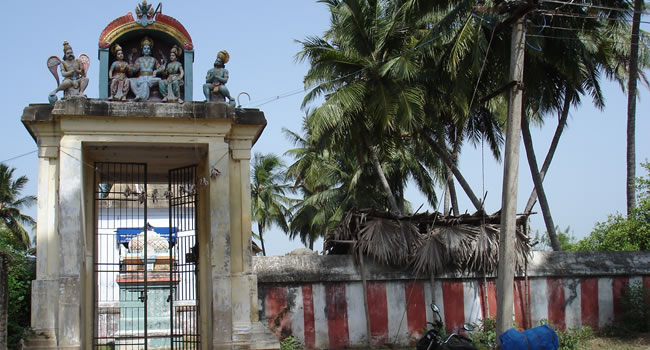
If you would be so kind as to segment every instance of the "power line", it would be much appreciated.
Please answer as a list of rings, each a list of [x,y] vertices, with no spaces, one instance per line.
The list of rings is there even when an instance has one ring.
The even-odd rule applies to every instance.
[[[554,10],[539,9],[535,12],[551,15],[549,16],[567,17],[571,18],[588,19],[595,19],[611,21],[618,21],[627,23],[631,25],[631,21],[623,18],[612,18],[600,16],[580,15],[564,13],[560,13],[554,12]],[[640,23],[646,24],[650,23],[649,21],[640,21]]]
[[[11,158],[1,161],[0,163],[4,163],[23,157],[29,155],[33,153],[35,153],[39,150],[35,150],[28,152]]]
[[[584,19],[597,19],[630,23],[630,21],[623,18],[611,18],[600,16],[579,15],[566,13],[556,13],[557,10],[541,9],[534,10],[545,15]],[[306,88],[302,87],[275,96],[269,97],[255,101],[249,101],[245,106],[259,107],[297,94],[307,92]],[[610,7],[592,4],[577,3],[573,2],[556,0],[544,0],[543,2],[559,4],[564,6],[569,5],[605,10],[620,11],[622,12],[633,13],[632,9],[626,9]],[[409,49],[384,60],[380,63],[384,63],[407,53],[419,50],[443,36],[443,32],[438,35],[428,39]],[[354,75],[361,73],[368,69],[365,67],[356,71],[337,78],[322,82],[318,85],[330,84]],[[562,27],[544,26],[541,28],[550,28],[559,30],[590,31],[585,29]],[[573,38],[567,38],[558,36],[538,35],[530,35],[529,33],[528,37],[542,37],[559,39],[580,40]],[[641,21],[641,23],[650,24],[650,21]],[[439,27],[439,22],[431,31],[435,31],[436,27]],[[480,17],[478,18],[488,23],[490,22]],[[474,16],[474,12],[470,15]],[[493,40],[491,36],[490,42]]]
[[[551,3],[560,4],[564,6],[571,5],[583,8],[589,8],[607,10],[625,12],[631,14],[635,12],[632,8],[620,8],[604,6],[600,5],[580,3],[577,3],[573,1],[548,0],[543,0],[542,3]],[[642,15],[646,11],[641,11]]]

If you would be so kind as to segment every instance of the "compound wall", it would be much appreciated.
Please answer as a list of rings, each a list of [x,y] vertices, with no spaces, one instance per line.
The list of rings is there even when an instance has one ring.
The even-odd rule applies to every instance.
[[[360,270],[350,256],[285,256],[281,257],[254,257],[254,267],[258,277],[260,319],[279,338],[293,336],[308,348],[335,349],[367,345],[368,335]],[[642,252],[575,253],[571,252],[536,252],[530,262],[526,273],[515,277],[513,316],[518,328],[528,328],[539,325],[540,320],[550,320],[556,329],[577,328],[584,324],[597,329],[617,321],[621,314],[619,299],[628,283],[642,283],[650,289],[650,253]],[[434,303],[439,306],[447,331],[457,331],[466,322],[479,322],[488,314],[493,318],[496,314],[496,280],[494,276],[447,274],[435,276],[418,276],[402,269],[367,263],[367,297],[369,306],[370,340],[375,347],[388,344],[405,345],[411,344],[422,334],[427,322],[434,317],[428,305]]]

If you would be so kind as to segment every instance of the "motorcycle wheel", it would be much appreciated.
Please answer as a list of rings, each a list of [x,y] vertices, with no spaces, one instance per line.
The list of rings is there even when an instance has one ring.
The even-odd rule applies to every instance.
[[[452,350],[477,350],[477,348],[473,343],[456,339],[452,339],[447,343],[444,346],[445,349]]]

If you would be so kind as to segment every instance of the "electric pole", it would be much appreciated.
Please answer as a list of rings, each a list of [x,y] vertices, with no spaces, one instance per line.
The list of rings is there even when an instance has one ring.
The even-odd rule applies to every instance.
[[[523,77],[525,42],[524,20],[523,15],[516,20],[512,30],[510,67],[509,72],[509,80],[515,83],[510,89],[508,108],[503,182],[498,272],[497,279],[497,307],[496,334],[499,335],[508,329],[512,327],[513,299],[513,288],[515,265],[516,214],[517,204],[518,176],[521,130],[521,117],[523,93]]]

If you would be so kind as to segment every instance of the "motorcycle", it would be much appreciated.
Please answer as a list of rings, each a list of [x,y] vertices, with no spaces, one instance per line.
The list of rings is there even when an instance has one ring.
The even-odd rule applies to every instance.
[[[416,342],[416,350],[477,350],[471,339],[463,335],[456,333],[452,333],[446,337],[443,337],[444,324],[440,315],[440,310],[438,306],[434,304],[430,304],[435,318],[438,318],[432,322],[426,322],[432,327]],[[472,329],[466,324],[462,327],[466,330]]]

